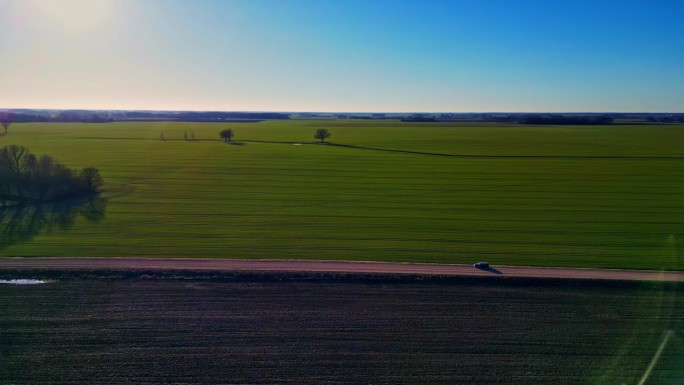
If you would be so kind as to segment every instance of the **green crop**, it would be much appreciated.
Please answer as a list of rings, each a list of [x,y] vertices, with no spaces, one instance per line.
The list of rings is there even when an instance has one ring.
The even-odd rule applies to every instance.
[[[528,126],[462,123],[402,123],[397,121],[293,120],[255,123],[194,123],[160,122],[94,124],[15,124],[8,135],[0,138],[0,145],[19,144],[39,155],[48,154],[71,168],[97,167],[105,181],[106,213],[96,221],[79,216],[68,226],[50,225],[29,240],[5,245],[0,251],[4,256],[187,257],[410,261],[442,263],[470,263],[484,259],[492,264],[682,270],[681,246],[684,235],[684,126]],[[317,144],[313,136],[317,128],[326,128],[332,135],[326,144]],[[230,128],[234,131],[233,144],[222,142],[218,132]]]

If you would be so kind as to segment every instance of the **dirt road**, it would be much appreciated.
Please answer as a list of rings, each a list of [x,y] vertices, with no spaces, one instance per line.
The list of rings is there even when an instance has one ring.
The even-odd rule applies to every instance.
[[[17,269],[111,269],[154,270],[189,270],[308,272],[375,273],[441,275],[460,276],[495,276],[541,278],[556,278],[661,281],[684,282],[684,272],[668,272],[637,270],[598,269],[554,268],[497,266],[487,269],[480,269],[467,265],[454,265],[410,263],[356,262],[330,261],[272,260],[228,260],[206,259],[154,259],[132,258],[113,259],[73,258],[0,258],[0,270]]]

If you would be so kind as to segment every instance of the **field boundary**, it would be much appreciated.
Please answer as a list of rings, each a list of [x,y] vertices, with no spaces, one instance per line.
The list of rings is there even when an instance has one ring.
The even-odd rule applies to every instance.
[[[233,143],[257,143],[291,145],[303,145],[324,146],[381,152],[454,158],[514,159],[569,159],[592,160],[684,160],[684,156],[662,156],[614,155],[610,156],[588,155],[546,155],[542,154],[536,155],[506,155],[484,154],[458,154],[442,153],[408,150],[361,146],[341,143],[329,142],[322,143],[318,142],[286,141],[263,140],[241,139]],[[81,136],[76,139],[99,140],[130,140],[159,141],[162,139],[156,138],[134,137],[99,137]],[[220,139],[196,139],[166,138],[162,141],[197,142],[224,142]]]

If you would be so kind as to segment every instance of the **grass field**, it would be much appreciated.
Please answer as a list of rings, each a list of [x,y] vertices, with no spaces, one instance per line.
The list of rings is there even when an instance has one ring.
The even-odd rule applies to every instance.
[[[38,286],[0,286],[0,384],[234,384],[241,383],[276,384],[542,384],[595,385],[680,384],[684,374],[684,342],[681,335],[684,312],[680,286],[612,286],[551,281],[514,284],[483,279],[466,282],[454,280],[417,283],[376,280],[372,283],[354,282],[339,278],[318,281],[251,278],[246,282],[201,280],[69,279]],[[641,382],[651,362],[655,362],[645,382]],[[661,345],[661,355],[652,360]]]
[[[98,124],[13,124],[8,135],[0,138],[0,145],[21,144],[38,154],[49,154],[72,168],[98,167],[106,181],[106,214],[98,222],[77,214],[67,221],[53,223],[50,215],[29,217],[18,227],[3,226],[0,254],[7,256],[132,256],[331,259],[470,263],[482,259],[494,264],[684,270],[684,261],[680,258],[684,227],[684,125],[579,127],[569,126],[550,127],[462,123],[401,123],[396,121],[296,120],[222,124],[157,122]],[[330,129],[334,146],[314,145],[313,132],[320,127]],[[232,127],[238,143],[231,145],[220,142],[218,131]],[[28,230],[37,228],[31,241],[8,236],[9,232]],[[183,141],[183,132],[194,133],[195,141]]]

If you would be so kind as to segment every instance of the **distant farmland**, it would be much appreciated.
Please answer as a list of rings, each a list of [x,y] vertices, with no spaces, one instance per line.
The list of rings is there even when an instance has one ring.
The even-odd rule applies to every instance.
[[[295,279],[279,276],[250,276],[244,282],[228,280],[69,279],[38,286],[0,285],[0,383],[7,384],[224,384],[247,383],[272,384],[329,384],[352,383],[395,384],[588,384],[641,384],[651,362],[655,362],[645,384],[678,384],[684,375],[682,329],[683,315],[681,287],[666,285],[628,285],[546,281],[441,280],[419,281],[375,280],[356,282],[341,278]],[[656,361],[652,360],[659,346],[664,346]]]
[[[48,154],[72,168],[96,166],[106,181],[104,201],[97,204],[101,215],[88,215],[82,205],[77,210],[51,215],[31,211],[30,218],[6,210],[0,219],[0,254],[4,256],[33,256],[281,258],[405,261],[464,263],[486,260],[494,264],[662,269],[684,270],[681,253],[684,225],[684,126],[525,126],[465,123],[404,123],[396,121],[294,120],[253,123],[226,123],[133,122],[105,124],[14,124],[8,135],[0,138],[0,146],[19,143],[37,154]],[[329,141],[339,146],[313,144],[316,128],[326,128],[333,134]],[[224,128],[233,128],[237,144],[224,144],[217,134]]]

